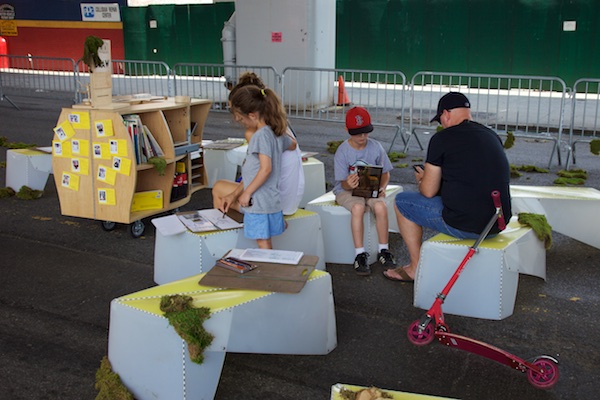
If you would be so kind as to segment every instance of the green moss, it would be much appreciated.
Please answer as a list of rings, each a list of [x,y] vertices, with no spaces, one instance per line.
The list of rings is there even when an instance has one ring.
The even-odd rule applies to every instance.
[[[182,295],[175,295],[171,296],[163,296],[161,299],[160,308],[175,330],[187,343],[191,361],[200,364],[204,361],[203,350],[212,343],[214,336],[206,331],[203,326],[204,321],[210,317],[210,309],[206,307],[196,308],[192,305],[193,297]]]
[[[551,248],[552,244],[552,228],[547,221],[546,217],[540,214],[526,213],[518,213],[518,222],[523,225],[526,225],[532,228],[539,240],[543,241],[547,250]]]
[[[331,141],[327,142],[327,151],[332,154],[336,154],[335,153],[340,144],[343,143],[343,140],[340,140],[336,141]]]
[[[550,171],[548,169],[540,168],[536,166],[532,165],[523,165],[520,167],[518,167],[519,170],[525,172],[547,173]]]
[[[397,168],[404,168],[408,167],[408,164],[406,163],[399,163],[394,166]]]
[[[585,183],[585,179],[577,178],[571,178],[561,177],[554,180],[553,183],[557,185],[563,185],[561,186],[568,185],[584,185]]]
[[[91,35],[86,37],[84,44],[84,50],[82,58],[82,61],[92,70],[97,67],[101,67],[104,66],[104,61],[99,58],[98,53],[98,49],[102,47],[104,43],[103,40],[96,36]]]
[[[23,200],[33,200],[41,198],[43,195],[43,191],[41,190],[36,190],[32,189],[27,186],[22,186],[16,194],[16,197]]]
[[[504,149],[509,149],[513,147],[515,140],[515,138],[513,132],[509,131],[508,130],[506,140],[505,140],[503,145]]]
[[[519,168],[516,166],[511,164],[510,167],[510,174],[511,178],[517,178],[522,176],[523,175],[519,172]]]
[[[149,164],[152,164],[157,171],[160,176],[164,176],[167,164],[167,163],[165,159],[160,157],[151,157],[148,161]]]
[[[96,373],[96,380],[95,387],[99,392],[95,400],[134,400],[133,396],[123,384],[118,374],[113,372],[110,362],[106,356],[101,361],[100,367]]]
[[[0,161],[0,168],[6,168],[6,161],[2,161],[1,163]]]
[[[0,137],[0,147],[5,147],[9,149],[19,149],[35,147],[38,146],[35,144],[29,144],[21,142],[12,142],[8,141],[8,138],[4,137]]]
[[[389,158],[392,163],[400,160],[406,158],[406,154],[401,152],[391,152],[387,154]]]
[[[371,387],[366,389],[362,389],[355,392],[349,389],[343,387],[340,391],[340,395],[343,400],[354,400],[358,397],[364,398],[364,396],[359,396],[364,393],[368,394],[370,399],[378,400],[379,399],[394,399],[393,395],[375,387]]]
[[[600,155],[600,141],[599,139],[595,139],[590,142],[590,151],[595,155]]]
[[[561,170],[557,172],[558,177],[571,178],[587,179],[587,171],[580,169],[574,169],[570,170]]]
[[[0,198],[7,198],[15,195],[16,194],[14,190],[12,188],[8,187],[3,187],[5,188],[0,188]]]

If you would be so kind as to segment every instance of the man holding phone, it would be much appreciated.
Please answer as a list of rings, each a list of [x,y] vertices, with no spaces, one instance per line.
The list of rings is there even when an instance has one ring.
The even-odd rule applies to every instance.
[[[466,239],[476,239],[484,229],[495,210],[490,194],[494,189],[500,192],[504,216],[507,221],[511,218],[510,194],[509,189],[510,169],[501,140],[494,131],[472,120],[469,101],[466,96],[458,92],[450,92],[443,96],[438,103],[437,113],[431,122],[437,121],[444,129],[433,136],[429,143],[425,165],[414,165],[415,175],[418,186],[418,192],[402,192],[397,195],[395,201],[395,210],[400,232],[407,247],[410,259],[408,265],[384,271],[385,277],[391,280],[413,283],[419,261],[422,240],[423,226],[456,237]],[[498,226],[493,226],[490,236],[499,233]]]

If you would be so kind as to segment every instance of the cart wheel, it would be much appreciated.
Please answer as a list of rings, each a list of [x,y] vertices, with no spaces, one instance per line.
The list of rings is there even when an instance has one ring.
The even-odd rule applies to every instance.
[[[104,231],[111,231],[115,229],[116,225],[116,223],[111,221],[103,221],[102,220],[101,225]]]
[[[131,236],[134,238],[138,238],[142,236],[144,232],[145,228],[145,227],[144,223],[140,220],[139,220],[130,225],[130,230]]]
[[[543,372],[539,372],[536,370],[528,369],[527,373],[527,377],[530,383],[535,387],[539,389],[549,389],[555,385],[559,378],[559,370],[557,361],[550,357],[542,356],[535,359],[532,363],[535,366],[543,370]]]
[[[419,333],[420,320],[415,320],[409,327],[407,333],[408,338],[411,343],[418,346],[423,346],[431,343],[435,337],[434,332],[433,325],[430,321],[423,331]]]

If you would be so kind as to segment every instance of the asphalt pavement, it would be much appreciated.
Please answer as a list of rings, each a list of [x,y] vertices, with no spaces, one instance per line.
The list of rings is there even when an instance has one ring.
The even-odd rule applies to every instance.
[[[554,232],[552,248],[547,251],[547,280],[521,275],[513,316],[497,321],[446,315],[446,320],[452,331],[493,345],[526,359],[544,354],[560,358],[560,380],[552,390],[538,390],[529,384],[525,375],[477,355],[444,347],[436,342],[420,348],[409,343],[405,330],[425,312],[412,306],[413,285],[385,280],[377,263],[370,277],[357,276],[350,265],[327,264],[333,280],[338,347],[326,356],[306,356],[227,353],[216,399],[329,399],[331,386],[338,382],[463,399],[595,399],[600,391],[597,368],[600,363],[600,324],[595,317],[599,309],[600,250]],[[0,199],[0,391],[0,399],[95,399],[95,374],[107,352],[110,300],[152,286],[155,231],[147,219],[144,237],[132,239],[125,225],[106,233],[98,221],[62,216],[54,182],[51,176],[40,200]],[[71,106],[70,101],[11,94],[10,99],[21,108],[16,110],[8,101],[0,101],[0,135],[10,141],[49,146],[61,107]],[[326,166],[326,182],[333,183],[333,155],[327,152],[327,141],[345,139],[343,124],[300,120],[292,121],[303,151],[315,151]],[[519,138],[507,153],[511,163],[546,168],[553,142]],[[205,128],[206,140],[240,136],[242,131],[227,113],[210,112]],[[576,166],[588,171],[586,186],[600,188],[600,160],[580,146]],[[522,185],[551,185],[561,167],[555,163],[547,173],[525,173],[511,183]],[[182,211],[212,207],[209,188],[196,193]],[[396,168],[390,182],[415,189],[412,168]],[[391,234],[390,245],[400,264],[408,257],[399,234]],[[423,159],[426,154],[413,143],[404,162],[410,165]],[[389,145],[394,131],[378,128],[371,136]],[[5,186],[5,170],[0,167],[0,188]],[[6,148],[1,148],[0,161],[6,161]],[[420,135],[425,146],[429,136]],[[399,142],[394,151],[403,148]]]

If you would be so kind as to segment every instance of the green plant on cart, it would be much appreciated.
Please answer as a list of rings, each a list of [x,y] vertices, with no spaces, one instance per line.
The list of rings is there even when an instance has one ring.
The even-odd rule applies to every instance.
[[[212,343],[214,336],[205,330],[203,326],[204,321],[210,317],[210,309],[206,307],[197,308],[193,306],[193,298],[185,295],[173,295],[171,296],[162,296],[160,304],[160,308],[175,330],[188,345],[188,349],[191,361],[201,365],[204,360],[203,351]]]
[[[91,73],[96,68],[105,66],[104,60],[101,60],[98,54],[98,50],[103,46],[104,42],[102,39],[96,36],[91,35],[86,37],[84,44],[84,50],[82,60],[89,68]]]
[[[167,164],[167,163],[165,159],[160,157],[152,157],[148,159],[148,163],[153,165],[153,166],[160,176],[164,176]]]

